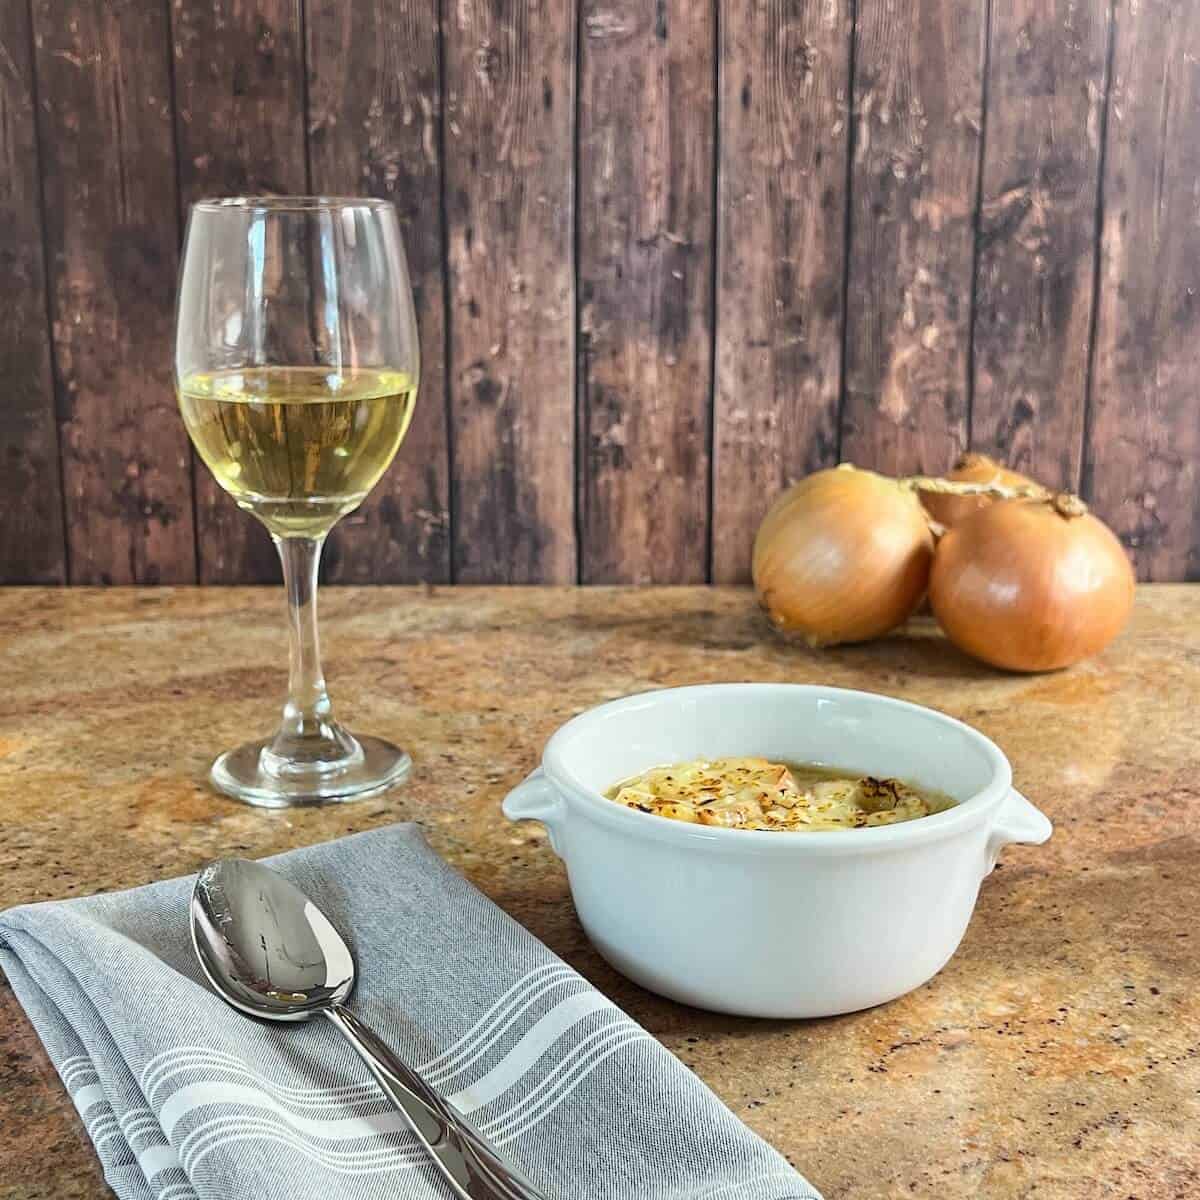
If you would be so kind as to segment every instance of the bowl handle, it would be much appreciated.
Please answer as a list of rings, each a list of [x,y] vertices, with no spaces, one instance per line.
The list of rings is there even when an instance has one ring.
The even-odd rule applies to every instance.
[[[556,837],[556,819],[564,808],[563,801],[556,787],[545,774],[543,768],[538,767],[521,783],[511,790],[502,802],[502,812],[510,821],[535,820],[542,822],[547,830],[552,848],[559,853]]]
[[[1000,807],[995,824],[989,835],[987,846],[987,860],[986,873],[990,873],[993,869],[1003,846],[1014,843],[1041,844],[1048,840],[1054,829],[1049,819],[1020,793],[1013,789]]]

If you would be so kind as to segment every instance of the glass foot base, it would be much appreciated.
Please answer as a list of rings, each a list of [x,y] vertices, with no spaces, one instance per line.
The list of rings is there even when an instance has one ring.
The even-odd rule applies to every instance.
[[[218,757],[210,770],[210,780],[218,790],[249,805],[271,808],[317,805],[367,799],[404,782],[410,773],[412,761],[408,753],[385,741],[371,736],[350,739],[358,751],[339,761],[288,762],[284,770],[273,769],[272,737],[243,745]]]

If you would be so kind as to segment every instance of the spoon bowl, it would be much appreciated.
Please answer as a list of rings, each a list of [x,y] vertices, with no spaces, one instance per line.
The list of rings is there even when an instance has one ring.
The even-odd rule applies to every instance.
[[[226,859],[207,865],[198,876],[191,903],[191,932],[197,956],[210,983],[232,1006],[250,1015],[270,1020],[303,1021],[345,1001],[355,984],[355,963],[343,939],[325,916],[299,889],[275,871],[247,859]]]

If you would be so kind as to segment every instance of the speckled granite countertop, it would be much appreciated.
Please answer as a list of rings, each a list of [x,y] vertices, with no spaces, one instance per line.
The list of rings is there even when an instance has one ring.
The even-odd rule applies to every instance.
[[[257,856],[398,820],[420,820],[437,850],[678,1053],[751,1126],[787,1154],[833,1200],[912,1198],[1200,1198],[1200,586],[1142,588],[1132,626],[1102,658],[1057,675],[1004,676],[965,661],[926,624],[877,645],[816,653],[772,638],[744,590],[329,589],[322,597],[327,670],[338,710],[351,726],[390,737],[412,748],[419,767],[408,789],[355,806],[273,813],[245,809],[208,791],[203,776],[214,753],[270,724],[283,693],[285,655],[280,594],[271,589],[0,591],[0,905],[121,888],[184,872],[221,852]],[[602,700],[653,686],[740,679],[824,682],[883,691],[932,705],[977,725],[1009,753],[1018,785],[1054,819],[1058,832],[1044,848],[1011,847],[986,883],[962,949],[934,981],[891,1005],[851,1016],[802,1023],[760,1022],[699,1013],[649,995],[615,975],[590,949],[574,917],[563,873],[537,826],[510,827],[497,812],[502,794],[534,764],[546,737],[566,716]],[[108,1196],[71,1104],[6,984],[0,978],[0,1198],[61,1200]]]

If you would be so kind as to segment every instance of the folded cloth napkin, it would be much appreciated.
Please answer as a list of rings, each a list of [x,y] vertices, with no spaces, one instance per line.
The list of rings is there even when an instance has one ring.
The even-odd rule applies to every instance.
[[[809,1184],[735,1117],[668,1051],[433,853],[415,826],[403,825],[360,834],[268,860],[322,908],[349,943],[359,965],[359,982],[348,1003],[407,1061],[420,1069],[509,1159],[558,1200],[821,1200]],[[286,1025],[262,1023],[233,1011],[209,989],[194,958],[188,927],[191,876],[114,894],[14,908],[0,915],[0,963],[47,1049],[101,1157],[106,1178],[121,1200],[308,1200],[444,1200],[450,1193],[346,1043],[326,1020]]]

